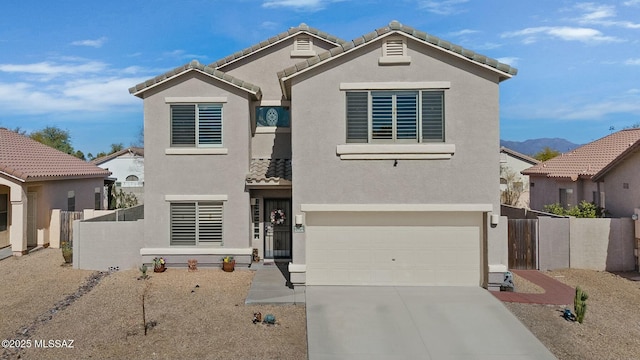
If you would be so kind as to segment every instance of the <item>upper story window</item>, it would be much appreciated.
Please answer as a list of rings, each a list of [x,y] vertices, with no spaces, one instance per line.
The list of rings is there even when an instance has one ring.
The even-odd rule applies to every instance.
[[[350,91],[346,93],[347,143],[405,143],[444,142],[444,90],[417,90],[415,91]]]
[[[222,104],[175,104],[171,106],[171,147],[217,147],[222,146]]]
[[[290,121],[289,108],[281,106],[260,106],[256,108],[256,123],[258,127],[290,127]]]

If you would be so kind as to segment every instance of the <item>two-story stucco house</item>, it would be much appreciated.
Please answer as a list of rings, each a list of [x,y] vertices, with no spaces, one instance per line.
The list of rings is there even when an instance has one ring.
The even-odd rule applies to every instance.
[[[130,92],[144,100],[146,164],[145,197],[145,235],[142,259],[165,255],[170,263],[186,263],[187,258],[198,258],[201,263],[218,263],[223,255],[234,255],[239,262],[249,263],[254,247],[265,260],[287,258],[293,284],[444,285],[486,286],[489,271],[507,270],[506,227],[496,224],[500,206],[499,171],[499,83],[517,74],[515,68],[394,21],[388,25],[349,42],[303,24],[206,66],[195,61],[131,88]]]

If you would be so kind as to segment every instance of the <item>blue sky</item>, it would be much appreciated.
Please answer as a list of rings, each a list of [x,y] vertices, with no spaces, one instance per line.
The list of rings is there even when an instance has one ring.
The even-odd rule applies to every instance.
[[[110,143],[123,143],[126,147],[137,141],[142,128],[142,100],[127,93],[129,87],[195,59],[207,64],[303,23],[349,41],[395,20],[519,68],[519,74],[501,84],[501,139],[518,141],[543,137],[562,137],[576,143],[585,143],[609,134],[611,126],[617,130],[640,122],[640,0],[584,2],[557,0],[517,1],[497,0],[280,0],[180,0],[42,1],[25,0],[0,2],[0,126],[32,131],[52,124],[70,132],[73,146],[86,154],[109,150]]]

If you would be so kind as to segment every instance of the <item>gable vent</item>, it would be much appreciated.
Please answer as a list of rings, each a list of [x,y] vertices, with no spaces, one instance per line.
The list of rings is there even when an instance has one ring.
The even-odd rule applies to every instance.
[[[383,43],[382,48],[382,55],[379,59],[379,65],[405,65],[410,63],[411,59],[407,54],[407,47],[405,38],[401,37],[391,37],[386,39]]]
[[[313,49],[313,42],[311,36],[297,36],[294,41],[293,51],[291,51],[291,57],[308,57],[315,56],[316,52]]]
[[[385,56],[403,56],[404,54],[404,48],[403,41],[400,39],[391,39],[393,40],[388,40],[386,44],[386,51]]]

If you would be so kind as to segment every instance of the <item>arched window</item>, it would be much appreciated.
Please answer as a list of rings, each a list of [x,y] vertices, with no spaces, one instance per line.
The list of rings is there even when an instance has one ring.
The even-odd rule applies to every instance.
[[[136,176],[134,175],[130,175],[126,177],[126,181],[139,181],[139,178]]]

